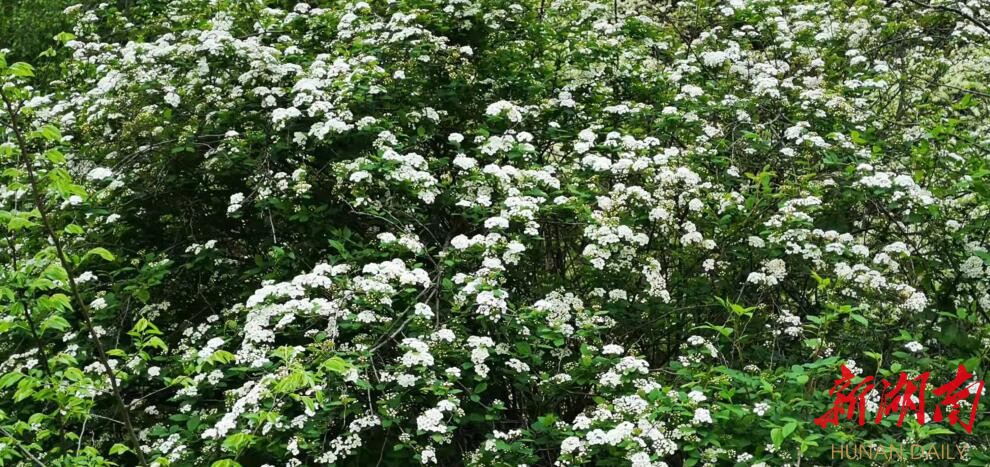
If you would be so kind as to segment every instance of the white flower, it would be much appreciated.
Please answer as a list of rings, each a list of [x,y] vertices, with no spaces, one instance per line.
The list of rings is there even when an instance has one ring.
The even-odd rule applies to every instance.
[[[506,362],[507,366],[520,373],[529,373],[530,369],[529,365],[515,358],[513,358]]]
[[[402,374],[397,377],[396,382],[402,387],[411,387],[415,384],[418,379],[418,377],[414,375],[408,374]]]
[[[420,339],[412,338],[405,338],[401,343],[409,349],[401,358],[402,365],[406,367],[411,367],[419,365],[426,366],[432,366],[434,363],[434,358],[429,351],[429,345]]]
[[[609,344],[602,347],[602,355],[621,355],[624,351],[623,347],[619,345]]]
[[[560,447],[562,454],[570,454],[576,451],[584,450],[583,441],[582,443],[581,439],[575,436],[571,436],[566,438],[561,442]]]
[[[433,449],[428,448],[423,450],[420,454],[421,458],[421,464],[434,464],[437,462],[436,455]]]
[[[362,171],[357,171],[352,173],[349,178],[350,182],[358,183],[371,177],[371,175],[369,172],[361,170]]]
[[[477,166],[477,161],[474,159],[463,154],[458,154],[453,161],[453,164],[457,167],[463,170],[468,170],[473,168]]]
[[[456,249],[461,250],[468,248],[473,244],[469,238],[464,235],[459,235],[450,240],[451,246]]]
[[[232,214],[240,209],[244,200],[244,193],[236,193],[230,196],[229,203],[227,211],[228,214]]]
[[[427,410],[421,415],[417,417],[417,426],[420,431],[441,433],[445,432],[447,427],[442,423],[444,418],[443,412],[435,408],[432,408]]]
[[[904,345],[906,349],[913,353],[918,353],[924,351],[924,346],[918,342],[912,341]]]
[[[95,275],[90,271],[85,271],[79,275],[76,279],[76,283],[84,283],[92,281],[97,279],[96,275]]]
[[[273,110],[271,119],[274,127],[278,129],[284,128],[288,120],[301,117],[303,112],[293,106],[288,108],[278,108]]]
[[[709,410],[702,408],[697,408],[694,412],[692,423],[696,424],[701,424],[705,423],[709,424],[713,423],[710,412]]]
[[[505,218],[500,216],[496,216],[490,218],[486,220],[484,224],[485,228],[492,229],[505,229],[509,227],[509,221]]]
[[[91,180],[98,181],[104,180],[109,178],[113,176],[113,172],[109,169],[102,167],[97,167],[92,169],[87,173],[86,177]]]
[[[414,307],[414,314],[422,317],[428,319],[433,318],[434,314],[430,306],[422,303],[417,303]]]
[[[181,98],[176,92],[170,92],[165,95],[164,100],[167,104],[173,107],[177,107],[181,102]]]
[[[511,122],[516,123],[520,122],[522,119],[522,114],[520,109],[512,103],[508,101],[502,100],[489,105],[486,110],[486,115],[493,116],[505,115]]]
[[[658,465],[653,463],[649,455],[645,452],[638,452],[628,457],[632,467],[658,467]]]
[[[686,84],[681,87],[681,92],[690,98],[695,98],[700,96],[704,94],[703,89],[697,86],[689,84]]]

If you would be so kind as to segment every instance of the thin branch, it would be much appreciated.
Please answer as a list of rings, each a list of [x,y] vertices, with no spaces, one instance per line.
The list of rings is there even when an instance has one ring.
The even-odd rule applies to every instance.
[[[948,6],[927,4],[917,0],[908,0],[909,2],[926,8],[939,10],[947,12],[950,12],[962,17],[985,32],[990,36],[990,27],[989,27],[971,15],[961,10]]]
[[[0,431],[1,431],[7,436],[14,440],[20,450],[38,465],[42,467],[45,467],[45,464],[43,463],[37,458],[24,448],[16,438],[4,428],[0,427]]]
[[[34,171],[33,162],[28,152],[28,146],[19,123],[17,112],[5,93],[0,92],[0,96],[8,112],[10,121],[10,128],[16,138],[32,191],[34,204],[39,213],[44,228],[48,234],[56,250],[59,262],[66,273],[70,290],[79,307],[79,311],[90,334],[99,359],[109,379],[112,391],[120,407],[130,440],[141,465],[147,465],[134,428],[131,422],[127,405],[124,401],[119,388],[118,382],[102,344],[94,327],[88,305],[83,300],[75,278],[74,269],[69,261],[57,232],[53,226],[46,206],[43,200],[43,194]]]
[[[86,417],[83,422],[80,432],[79,437],[77,444],[76,455],[78,455],[80,450],[81,450],[81,446],[83,438],[85,431],[86,425],[88,421],[89,417]]]

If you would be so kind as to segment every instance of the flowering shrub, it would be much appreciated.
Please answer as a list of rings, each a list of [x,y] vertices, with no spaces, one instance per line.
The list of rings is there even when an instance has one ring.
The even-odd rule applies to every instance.
[[[827,393],[843,364],[862,375],[932,372],[933,380],[949,380],[959,363],[982,377],[990,341],[990,105],[990,5],[976,0],[820,2],[793,0],[647,2],[412,0],[337,2],[171,0],[124,8],[75,5],[63,11],[73,29],[58,35],[43,68],[58,79],[40,82],[30,65],[0,58],[0,216],[5,246],[0,252],[0,463],[50,465],[271,465],[830,465],[832,445],[949,442],[970,446],[962,463],[987,465],[990,422],[980,421],[971,434],[951,424],[883,423],[820,428],[812,421],[832,406]]]

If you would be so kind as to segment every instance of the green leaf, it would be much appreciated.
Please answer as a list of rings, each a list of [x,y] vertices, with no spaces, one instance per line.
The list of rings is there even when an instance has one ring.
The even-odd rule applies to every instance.
[[[352,365],[348,362],[337,356],[334,356],[323,363],[324,368],[325,368],[336,373],[341,374],[346,373],[350,369]]]
[[[157,348],[163,352],[167,352],[168,350],[167,344],[160,338],[155,336],[148,339],[144,346],[149,347]]]
[[[11,386],[24,377],[24,375],[18,371],[13,371],[6,374],[2,377],[0,377],[0,388],[6,388]]]
[[[79,381],[85,378],[85,374],[79,369],[74,367],[69,367],[64,370],[63,375],[71,381]]]
[[[922,439],[937,435],[951,435],[955,432],[947,428],[943,427],[934,427],[930,428],[927,426],[921,428],[920,433]]]
[[[96,255],[102,258],[107,261],[114,261],[115,257],[111,252],[104,248],[100,247],[96,247],[88,251],[84,256],[84,260],[92,255]]]
[[[57,293],[49,297],[42,297],[47,305],[50,306],[50,309],[56,309],[64,311],[70,311],[72,308],[71,301],[67,295],[61,293]]]
[[[867,326],[869,325],[868,321],[864,316],[854,313],[850,313],[850,317],[857,322],[863,325],[863,326]]]
[[[26,380],[22,380],[14,394],[14,402],[20,402],[29,397],[35,394],[34,387],[35,389],[35,384],[29,380],[25,379]]]
[[[40,326],[40,330],[43,335],[47,329],[54,329],[57,331],[65,331],[71,327],[69,323],[66,319],[59,315],[52,315],[47,318]]]
[[[773,443],[776,447],[780,447],[784,439],[781,428],[775,428],[771,430],[771,439]]]
[[[274,391],[278,393],[290,393],[309,385],[311,385],[312,381],[307,373],[301,370],[296,370],[291,373],[277,382],[274,387]]]
[[[794,432],[797,427],[797,422],[790,422],[785,424],[783,428],[781,429],[782,437],[785,439]]]
[[[7,226],[8,230],[12,231],[16,231],[36,225],[35,223],[23,217],[19,216],[13,216],[9,221]]]
[[[55,164],[60,164],[65,162],[66,160],[65,156],[59,151],[56,149],[50,149],[44,152],[44,156],[51,162]]]
[[[116,443],[110,448],[109,453],[110,455],[114,455],[126,453],[132,451],[129,447],[125,445],[120,443]]]
[[[34,75],[32,66],[26,63],[22,62],[16,62],[8,68],[12,75],[22,77],[33,77]]]
[[[65,44],[75,39],[76,37],[75,35],[64,31],[54,36],[54,40],[58,41],[60,43]]]
[[[57,142],[61,140],[62,136],[60,130],[56,127],[52,125],[43,125],[40,129],[35,131],[31,133],[31,138],[41,138],[46,140],[50,142]]]
[[[972,106],[972,98],[973,100],[972,94],[966,94],[959,102],[953,105],[953,109],[958,110],[964,110]]]
[[[151,324],[147,319],[142,317],[135,324],[131,330],[140,333],[148,329]]]
[[[236,452],[249,445],[254,440],[254,436],[248,433],[241,432],[230,435],[223,442],[222,446],[229,451]]]
[[[224,459],[213,462],[210,467],[241,467],[241,464],[233,460],[229,459]]]
[[[329,240],[329,245],[335,249],[341,256],[346,258],[349,257],[349,253],[343,243],[337,240]]]
[[[206,360],[211,363],[215,363],[226,364],[234,361],[235,357],[232,353],[224,350],[217,350]]]

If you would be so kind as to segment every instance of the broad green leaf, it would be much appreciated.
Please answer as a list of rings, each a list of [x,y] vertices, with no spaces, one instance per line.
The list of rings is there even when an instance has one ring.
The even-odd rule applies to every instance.
[[[337,356],[333,356],[322,365],[327,369],[336,373],[341,374],[346,373],[350,369],[352,365],[348,362]]]
[[[33,67],[29,64],[22,62],[18,62],[11,64],[8,68],[12,75],[22,77],[34,77]]]
[[[790,434],[794,432],[797,427],[797,422],[789,422],[782,427],[781,432],[783,439],[786,439]]]
[[[117,443],[110,447],[109,454],[114,455],[126,453],[132,451],[129,447],[121,443]]]
[[[40,326],[40,330],[43,335],[48,329],[54,329],[57,331],[65,331],[71,327],[69,323],[66,319],[59,315],[53,315],[44,320]]]
[[[11,386],[17,382],[25,376],[19,371],[11,371],[0,378],[0,388],[6,388]]]
[[[233,452],[237,452],[251,443],[254,438],[254,436],[248,433],[240,432],[239,433],[235,433],[226,437],[222,444],[225,449]]]
[[[95,255],[100,257],[107,261],[114,261],[115,257],[111,252],[104,248],[100,247],[96,247],[88,251],[84,256],[84,260],[89,257]]]
[[[50,149],[44,152],[44,156],[51,162],[55,164],[60,164],[66,162],[65,156],[59,150],[55,149]]]

